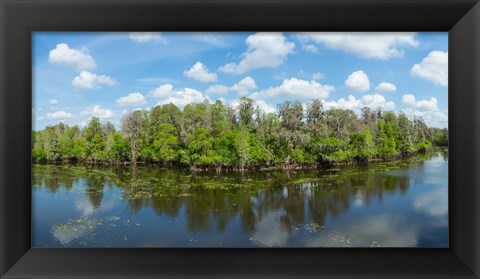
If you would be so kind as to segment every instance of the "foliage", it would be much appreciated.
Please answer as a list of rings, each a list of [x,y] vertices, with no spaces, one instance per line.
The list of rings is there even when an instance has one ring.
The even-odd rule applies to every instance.
[[[373,159],[388,159],[398,156],[427,152],[432,146],[448,146],[448,129],[429,128],[421,118],[410,119],[403,113],[384,112],[380,109],[373,111],[369,108],[363,108],[359,117],[353,111],[334,108],[325,110],[321,100],[315,99],[305,105],[297,101],[287,101],[277,106],[278,113],[264,113],[256,104],[254,100],[244,97],[234,106],[226,106],[219,100],[212,104],[207,102],[187,104],[182,110],[173,104],[159,105],[148,111],[138,110],[125,114],[121,121],[121,128],[118,132],[112,123],[101,124],[99,117],[92,117],[85,129],[60,123],[32,133],[32,156],[35,161],[82,161],[104,163],[122,163],[153,162],[168,166],[186,166],[195,169],[225,169],[282,168],[312,166],[324,164],[359,162],[367,162]]]

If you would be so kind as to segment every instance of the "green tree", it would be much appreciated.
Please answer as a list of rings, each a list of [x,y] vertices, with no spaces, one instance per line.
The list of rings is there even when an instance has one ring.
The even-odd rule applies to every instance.
[[[378,132],[376,142],[376,147],[377,153],[380,158],[388,158],[396,154],[396,146],[395,142],[394,133],[390,122],[386,122],[381,118],[378,122]]]
[[[349,143],[351,147],[351,151],[353,159],[357,161],[363,162],[368,160],[372,158],[375,154],[374,149],[374,145],[370,131],[367,125],[363,133],[353,133],[350,135],[350,139]]]
[[[249,98],[245,97],[242,97],[239,99],[238,106],[239,122],[243,123],[246,127],[250,129],[253,128],[253,121],[254,115],[256,111],[255,101]]]
[[[178,139],[175,135],[175,127],[171,124],[159,124],[158,130],[153,143],[154,153],[154,159],[158,160],[166,164],[171,164],[175,161],[179,147],[179,143]]]
[[[213,139],[211,135],[210,131],[204,128],[198,128],[195,133],[196,134],[191,135],[186,139],[189,143],[188,148],[189,148],[190,160],[194,167],[199,166],[208,166],[211,162],[211,155],[213,143]]]
[[[143,113],[139,110],[137,110],[132,112],[125,115],[122,119],[122,130],[124,137],[130,141],[131,158],[131,162],[135,165],[137,163],[137,159],[139,152],[141,149],[141,141],[140,137],[142,133]]]

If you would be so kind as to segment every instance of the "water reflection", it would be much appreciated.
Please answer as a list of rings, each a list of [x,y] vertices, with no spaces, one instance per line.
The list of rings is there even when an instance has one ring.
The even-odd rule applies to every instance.
[[[341,246],[408,246],[448,246],[448,195],[446,174],[448,163],[446,154],[438,154],[413,158],[401,162],[372,164],[368,166],[334,168],[318,171],[225,173],[193,173],[183,170],[168,170],[150,166],[109,168],[89,166],[34,165],[32,178],[34,207],[34,246],[97,246],[101,247],[146,246],[228,246],[241,247],[264,246],[314,246],[318,247]]]

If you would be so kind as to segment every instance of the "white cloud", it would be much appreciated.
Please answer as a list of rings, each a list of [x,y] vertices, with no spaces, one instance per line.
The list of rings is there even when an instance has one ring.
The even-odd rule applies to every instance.
[[[209,94],[213,94],[224,95],[230,91],[230,87],[222,85],[213,85],[206,89],[205,93]]]
[[[344,109],[348,109],[353,111],[360,115],[362,107],[368,107],[372,109],[377,109],[375,108],[380,107],[388,111],[394,110],[396,106],[394,102],[390,101],[386,101],[382,95],[378,94],[374,94],[372,95],[364,95],[360,100],[351,95],[349,95],[347,99],[342,98],[337,101],[325,101],[324,105],[326,109],[332,108],[332,107]]]
[[[229,63],[219,68],[219,70],[228,73],[241,74],[250,70],[258,68],[274,68],[284,63],[285,60],[288,54],[292,53],[295,46],[295,44],[287,40],[282,33],[268,33],[257,33],[248,37],[246,40],[248,47],[247,51],[243,55],[243,59],[238,63]]]
[[[199,81],[206,82],[213,82],[217,80],[217,74],[215,73],[210,73],[206,67],[206,66],[201,63],[201,62],[197,62],[187,71],[186,69],[183,74],[187,77],[192,78]]]
[[[146,43],[150,42],[157,43],[166,43],[166,42],[165,38],[163,38],[160,32],[132,32],[130,33],[129,34],[129,38],[134,41],[138,43]]]
[[[419,77],[425,79],[434,83],[435,84],[443,86],[448,86],[448,52],[436,51],[432,51],[418,64],[416,64],[412,67],[410,72],[412,76]]]
[[[183,107],[188,104],[193,103],[201,103],[206,100],[210,102],[211,101],[209,97],[203,94],[197,90],[190,88],[174,89],[171,84],[164,84],[150,92],[149,95],[152,97],[162,99],[155,105],[162,105],[170,103],[174,104],[178,107]]]
[[[116,80],[115,80],[108,76],[104,75],[97,75],[97,74],[86,71],[82,71],[81,73],[72,80],[72,85],[75,87],[82,89],[93,89],[100,88],[100,85],[104,85],[113,86],[117,84]]]
[[[150,96],[155,98],[168,97],[173,91],[173,87],[171,84],[167,83],[160,86],[149,92],[149,94]]]
[[[138,92],[133,92],[135,93],[131,93],[126,96],[119,98],[116,101],[117,105],[124,107],[125,106],[140,106],[146,104],[147,102],[145,98],[142,94]]]
[[[378,107],[382,107],[386,110],[391,110],[395,109],[395,103],[391,101],[387,102],[383,96],[379,94],[375,94],[371,95],[366,95],[362,96],[361,103],[362,101],[363,106],[372,108],[373,109]]]
[[[379,83],[375,89],[380,92],[393,92],[397,90],[396,86],[394,84],[386,82],[381,82],[380,85]]]
[[[416,99],[414,95],[410,94],[404,94],[402,98],[402,102],[407,105],[418,110],[425,111],[429,111],[437,109],[439,107],[437,106],[438,102],[435,97],[431,97],[430,100],[424,100],[416,101]]]
[[[237,83],[230,87],[222,85],[213,85],[208,88],[205,92],[208,94],[213,94],[224,95],[229,92],[233,91],[237,92],[240,96],[246,96],[252,90],[257,88],[257,86],[255,80],[249,76],[247,76],[241,80]]]
[[[319,80],[324,78],[324,74],[319,72],[314,73],[312,74],[312,78],[315,80]]]
[[[441,110],[438,106],[438,102],[436,98],[432,97],[429,99],[419,100],[417,101],[414,95],[410,94],[406,94],[402,96],[402,102],[408,107],[403,110],[410,118],[421,117],[425,121],[428,126],[433,127],[443,128],[448,126],[448,110]]]
[[[114,115],[112,111],[108,109],[104,108],[103,108],[99,105],[95,105],[90,107],[84,111],[81,112],[82,115],[84,115],[92,117],[94,116],[105,119],[110,118]]]
[[[49,102],[49,104],[53,106],[54,105],[58,104],[59,102],[59,101],[55,99],[51,99],[47,102]]]
[[[356,91],[363,92],[365,92],[369,90],[370,86],[369,80],[367,75],[362,71],[356,71],[349,75],[349,76],[345,82],[345,86]]]
[[[267,89],[260,91],[256,92],[249,97],[256,100],[260,99],[269,98],[286,97],[290,97],[298,99],[314,99],[312,98],[320,99],[324,99],[328,97],[330,93],[335,90],[335,87],[330,85],[323,85],[315,81],[307,81],[295,78],[291,78],[289,79],[285,79],[280,86],[276,87],[271,87]]]
[[[49,52],[49,63],[54,64],[58,64],[66,66],[73,68],[78,71],[86,69],[91,69],[96,67],[96,63],[94,59],[84,51],[70,48],[66,43],[57,44],[56,48]]]
[[[249,76],[247,76],[231,87],[231,90],[236,91],[241,95],[243,96],[247,94],[252,90],[257,88],[257,86],[254,79]]]
[[[276,108],[268,104],[264,101],[260,100],[258,100],[257,99],[256,104],[263,112],[268,113],[272,113],[276,112]]]
[[[224,47],[228,46],[228,43],[220,39],[218,35],[214,34],[208,35],[202,34],[197,37],[202,41],[210,45],[217,47]]]
[[[307,45],[303,45],[302,48],[303,50],[313,53],[317,53],[319,52],[318,47],[312,44],[305,44]]]
[[[64,111],[58,111],[51,113],[47,113],[47,118],[50,119],[66,119],[71,118],[72,114],[68,113]]]
[[[411,94],[406,94],[402,96],[402,101],[403,103],[411,106],[415,106],[416,100],[415,96]]]
[[[354,33],[343,32],[339,33],[335,32],[320,32],[316,33],[299,33],[298,37],[304,44],[311,41],[331,49],[339,50],[359,56],[363,58],[386,60],[393,57],[403,57],[403,50],[399,48],[405,46],[410,47],[416,47],[420,44],[415,38],[415,33],[372,33],[352,32]]]

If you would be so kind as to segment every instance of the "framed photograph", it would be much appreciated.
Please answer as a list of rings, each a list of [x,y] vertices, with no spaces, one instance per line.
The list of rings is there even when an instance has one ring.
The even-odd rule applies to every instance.
[[[247,1],[100,1],[1,1],[0,160],[1,195],[0,274],[1,278],[168,277],[269,277],[308,278],[381,277],[476,278],[480,277],[479,215],[479,127],[480,7],[477,1],[450,2],[434,1],[317,2]]]

